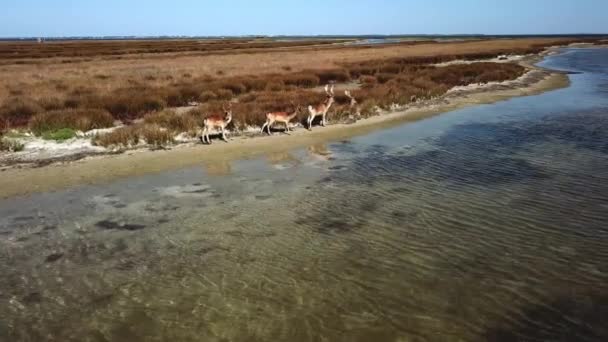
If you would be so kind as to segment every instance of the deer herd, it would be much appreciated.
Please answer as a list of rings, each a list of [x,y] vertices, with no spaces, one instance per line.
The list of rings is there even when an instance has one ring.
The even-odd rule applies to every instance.
[[[226,128],[233,120],[232,105],[228,103],[228,106],[223,106],[222,112],[208,115],[204,120],[200,140],[205,144],[211,144],[211,140],[209,136],[212,131],[219,131],[223,140],[227,142],[226,132]],[[328,112],[335,101],[334,94],[334,85],[325,85],[326,99],[320,103],[308,106],[308,116],[306,122],[308,130],[312,130],[312,126],[313,122],[317,117],[321,117],[320,126],[326,126],[326,118]],[[292,102],[294,109],[292,112],[284,111],[274,112],[270,112],[265,115],[266,120],[261,129],[262,133],[266,133],[271,136],[271,127],[277,123],[285,125],[285,133],[291,132],[290,123],[298,114],[301,108]],[[348,89],[343,93],[350,101],[350,106],[351,110],[357,106],[357,102]],[[359,113],[357,108],[357,115]]]

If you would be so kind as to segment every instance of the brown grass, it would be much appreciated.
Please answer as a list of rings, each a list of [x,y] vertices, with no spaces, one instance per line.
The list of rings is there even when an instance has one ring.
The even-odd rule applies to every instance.
[[[165,110],[160,112],[149,114],[144,117],[144,123],[151,124],[168,129],[174,133],[188,132],[193,137],[196,133],[196,128],[202,125],[203,116],[199,112],[195,111],[179,114],[171,110]]]
[[[140,140],[139,130],[139,126],[135,125],[121,127],[109,133],[97,136],[92,141],[94,145],[106,147],[127,147],[134,146],[138,144]]]
[[[286,44],[256,40],[152,42],[81,42],[55,43],[29,46],[0,44],[0,125],[0,129],[27,125],[31,118],[41,113],[72,109],[84,112],[94,109],[106,110],[116,119],[128,122],[170,107],[183,106],[195,101],[204,102],[203,109],[231,99],[239,99],[234,123],[239,127],[260,123],[266,110],[283,110],[292,98],[303,105],[312,104],[323,99],[323,93],[308,90],[330,81],[343,82],[360,81],[362,88],[354,93],[365,108],[373,108],[372,101],[383,106],[395,100],[402,104],[409,93],[424,96],[442,93],[454,85],[510,79],[520,74],[521,70],[477,64],[473,67],[455,68],[434,68],[428,64],[456,59],[475,59],[493,57],[499,54],[537,52],[550,45],[570,43],[568,38],[470,41],[454,43],[403,43],[384,46],[364,47],[306,43]],[[163,122],[158,124],[173,130],[174,123]],[[40,49],[34,59],[22,59]],[[1,51],[22,51],[10,56]],[[75,57],[65,64],[65,56]]]
[[[40,44],[33,42],[6,42],[0,43],[0,59],[33,59],[67,57],[77,58],[92,57],[109,57],[118,58],[123,55],[156,54],[163,53],[215,53],[270,49],[326,45],[348,41],[346,40],[326,40],[286,41],[276,41],[261,39],[214,39],[200,40],[184,39],[182,40],[153,40],[111,41],[51,41]],[[64,64],[71,63],[73,59],[63,59]],[[107,75],[102,74],[100,78]]]
[[[139,127],[139,132],[148,145],[156,147],[161,147],[173,143],[173,134],[171,131],[157,125],[151,124],[147,124]]]
[[[64,128],[70,128],[75,130],[86,131],[93,129],[112,127],[114,123],[114,118],[107,111],[99,109],[69,109],[65,110],[56,110],[43,113],[36,115],[29,120],[29,129],[35,134],[39,135],[45,132],[57,130]]]
[[[141,86],[118,89],[111,94],[107,95],[100,99],[99,106],[109,111],[116,119],[125,120],[131,120],[142,116],[147,113],[155,111],[161,110],[167,106],[166,93],[163,89],[152,88]],[[89,103],[89,106],[96,107],[96,105]]]
[[[20,97],[18,98],[9,98],[0,108],[0,121],[4,122],[3,126],[9,127],[22,126],[27,124],[32,116],[45,110],[35,101],[27,97]]]

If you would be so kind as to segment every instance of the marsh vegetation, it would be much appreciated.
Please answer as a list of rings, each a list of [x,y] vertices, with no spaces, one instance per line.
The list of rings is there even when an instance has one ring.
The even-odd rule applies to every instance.
[[[285,42],[250,40],[53,42],[44,44],[26,43],[0,43],[0,73],[6,76],[0,82],[0,132],[15,128],[29,130],[39,136],[49,136],[60,130],[84,131],[126,125],[115,132],[94,139],[97,145],[129,146],[142,138],[153,145],[171,143],[175,135],[182,133],[193,136],[206,114],[217,111],[228,101],[234,102],[232,130],[242,130],[263,125],[266,112],[288,110],[294,102],[304,107],[323,101],[324,93],[317,88],[328,83],[349,85],[358,102],[361,116],[372,116],[379,110],[444,95],[451,87],[516,79],[527,71],[517,64],[480,62],[436,66],[437,63],[459,60],[476,61],[507,54],[519,55],[537,53],[552,45],[572,43],[571,39],[535,39],[485,40],[453,43],[415,42],[396,43],[383,46],[349,46],[334,40]],[[337,93],[335,104],[329,114],[332,120],[339,121],[353,115],[349,97]],[[297,119],[303,121],[306,113],[302,112]],[[188,106],[192,108],[178,111],[173,109]]]

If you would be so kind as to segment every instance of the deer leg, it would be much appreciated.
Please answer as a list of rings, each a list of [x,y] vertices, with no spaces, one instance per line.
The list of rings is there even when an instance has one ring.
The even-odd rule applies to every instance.
[[[322,120],[321,122],[323,127],[327,126],[326,125],[326,113],[323,113],[322,116]]]
[[[228,142],[225,132],[225,127],[222,126],[221,130],[222,138],[225,142]]]
[[[311,130],[312,126],[312,122],[314,117],[313,115],[309,115],[308,120],[307,118],[308,130]]]
[[[208,127],[206,130],[206,134],[205,134],[207,142],[207,144],[212,144],[212,142],[210,138],[210,130]]]
[[[262,127],[262,133],[264,133],[265,129],[268,125],[268,121],[266,121]]]

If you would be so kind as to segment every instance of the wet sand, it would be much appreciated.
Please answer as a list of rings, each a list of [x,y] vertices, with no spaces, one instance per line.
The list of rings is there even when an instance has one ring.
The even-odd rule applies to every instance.
[[[199,164],[206,165],[238,159],[245,159],[268,153],[285,151],[303,146],[346,139],[372,131],[426,118],[442,113],[473,105],[487,104],[519,96],[535,95],[543,92],[568,86],[569,82],[567,75],[538,68],[534,68],[519,81],[467,89],[449,93],[443,97],[429,103],[419,104],[407,109],[360,120],[351,124],[335,124],[324,127],[313,127],[312,131],[301,129],[295,130],[289,135],[276,133],[271,137],[234,137],[227,143],[216,141],[212,145],[188,144],[161,151],[139,150],[117,155],[87,158],[76,161],[35,168],[9,168],[0,172],[0,198],[57,190],[68,187],[87,184],[100,184],[116,179],[178,169]]]

